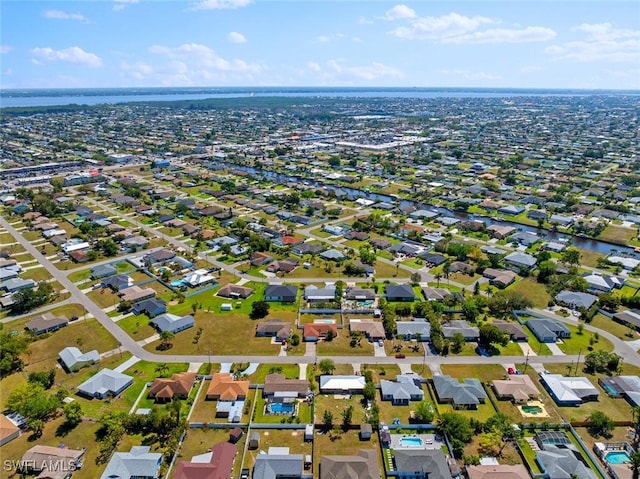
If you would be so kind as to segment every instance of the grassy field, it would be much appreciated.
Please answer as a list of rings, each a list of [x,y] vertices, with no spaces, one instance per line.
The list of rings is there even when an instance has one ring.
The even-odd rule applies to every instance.
[[[593,251],[577,248],[580,253],[580,263],[585,266],[594,267],[598,267],[598,259],[604,257],[604,255]]]
[[[363,338],[359,341],[355,347],[350,346],[351,338],[345,329],[339,331],[338,336],[329,342],[325,341],[318,341],[317,348],[318,355],[329,356],[354,355],[373,355],[373,345]]]
[[[539,283],[533,278],[524,278],[508,287],[508,289],[522,293],[533,302],[534,306],[540,308],[546,308],[551,298],[544,285]]]
[[[361,365],[361,374],[364,374],[366,370],[371,370],[374,383],[378,384],[381,379],[391,380],[395,379],[398,374],[400,374],[400,367],[397,365],[386,365],[366,364]],[[430,377],[430,372],[427,367],[424,375],[423,373],[423,377]]]
[[[628,244],[630,240],[636,236],[636,230],[629,228],[618,226],[612,225],[608,225],[605,229],[598,237],[598,239],[612,243],[624,245]]]
[[[149,324],[150,320],[146,315],[131,315],[117,321],[118,326],[129,334],[136,341],[147,338],[156,333],[156,330]]]
[[[629,327],[619,323],[601,314],[596,314],[589,324],[595,327],[606,331],[625,341],[633,340],[638,338],[637,334],[631,329]],[[585,334],[593,334],[588,332]]]
[[[256,372],[248,377],[252,384],[264,384],[264,380],[267,375],[271,373],[278,373],[282,374],[289,379],[298,379],[300,370],[299,365],[295,364],[260,364],[257,369]]]
[[[596,336],[591,332],[584,329],[582,334],[578,334],[578,328],[572,325],[566,325],[571,332],[571,338],[563,340],[563,342],[558,344],[559,347],[564,353],[569,355],[578,353],[587,354],[592,348],[597,349],[604,349],[608,351],[613,351],[613,345],[608,339],[601,337],[596,341],[592,347],[590,344],[590,338]]]
[[[51,279],[52,277],[48,271],[43,267],[38,267],[27,270],[20,274],[21,279],[31,279],[36,282],[45,281]]]

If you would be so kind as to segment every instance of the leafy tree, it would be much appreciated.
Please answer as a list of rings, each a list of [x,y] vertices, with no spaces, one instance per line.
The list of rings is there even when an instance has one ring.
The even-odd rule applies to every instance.
[[[289,339],[291,345],[294,346],[294,347],[299,345],[300,343],[300,337],[299,335],[294,333]]]
[[[557,270],[556,266],[554,262],[549,260],[539,262],[538,269],[537,280],[539,283],[548,284],[553,276],[556,274]]]
[[[35,418],[29,418],[25,421],[27,426],[33,433],[34,437],[39,438],[42,434],[44,427],[45,423],[43,420]]]
[[[456,354],[461,352],[466,342],[463,334],[459,332],[456,332],[453,336],[451,346],[452,352]]]
[[[376,395],[376,387],[374,383],[372,382],[366,382],[365,386],[363,390],[363,395],[365,400],[370,401],[374,399]]]
[[[417,403],[415,407],[415,418],[421,423],[431,423],[435,416],[435,411],[433,405],[430,401],[426,400],[422,400]]]
[[[21,357],[23,353],[27,352],[29,342],[27,337],[22,334],[15,335],[0,329],[0,376],[4,376],[22,368],[23,364]],[[3,326],[0,323],[0,328]]]
[[[489,310],[496,315],[502,317],[506,317],[514,310],[520,310],[529,308],[533,306],[532,301],[521,292],[513,290],[503,290],[505,291],[500,291],[489,298],[488,303]]]
[[[31,372],[28,376],[28,382],[32,384],[37,384],[41,385],[45,389],[49,389],[54,385],[56,370],[53,368],[47,371]]]
[[[353,414],[353,407],[354,406],[350,405],[342,412],[342,427],[345,432],[348,429],[352,422]]]
[[[503,438],[501,431],[497,430],[491,430],[493,431],[482,433],[479,437],[479,452],[485,455],[492,456],[499,456],[502,450]]]
[[[375,427],[379,426],[380,420],[380,410],[379,406],[375,400],[371,403],[371,407],[368,414],[367,421],[370,424]]]
[[[53,292],[53,287],[48,283],[42,280],[36,289],[24,289],[17,292],[13,296],[13,303],[10,308],[11,314],[21,314],[38,307],[42,306],[48,302]]]
[[[330,342],[335,338],[335,334],[333,330],[332,329],[328,329],[326,333],[325,340],[325,341]]]
[[[421,280],[422,277],[421,277],[420,273],[416,272],[415,272],[411,274],[410,279],[413,284],[418,284]]]
[[[447,413],[443,413],[438,420],[437,427],[438,432],[442,434],[446,433],[450,439],[455,439],[465,443],[470,442],[474,435],[474,431],[468,418],[456,412],[449,412]]]
[[[585,369],[589,372],[603,372],[607,370],[615,371],[619,363],[619,356],[615,353],[602,350],[597,350],[589,353],[585,356]]]
[[[614,423],[612,419],[608,417],[605,413],[599,410],[595,410],[589,415],[588,420],[590,424],[589,429],[591,434],[596,437],[600,436],[607,437],[611,437],[611,432],[614,428]]]
[[[580,264],[580,259],[581,255],[579,251],[575,248],[566,248],[561,255],[561,261],[566,264],[576,266]]]
[[[632,479],[640,479],[640,452],[636,452],[631,455],[630,460],[631,458],[630,466],[632,473]]]
[[[328,358],[324,358],[318,363],[318,367],[320,371],[323,375],[333,374],[336,368],[334,361]]]
[[[325,410],[323,414],[323,422],[327,430],[331,429],[333,425],[333,415],[331,411],[329,410]]]
[[[599,296],[598,300],[601,307],[606,310],[610,312],[616,312],[621,304],[621,300],[619,296],[609,293],[604,293]]]
[[[499,344],[505,346],[508,344],[509,338],[507,334],[501,331],[494,325],[489,323],[484,323],[479,329],[479,342],[483,347],[488,348],[492,347],[495,344]]]
[[[70,426],[73,427],[77,425],[82,421],[82,417],[83,413],[81,405],[78,402],[74,401],[64,405],[63,410],[64,415],[66,419],[66,423]]]
[[[36,383],[25,383],[15,388],[10,394],[7,399],[7,408],[17,412],[28,419],[33,419],[46,420],[52,416],[60,406],[60,400],[54,394],[48,394],[44,387],[40,384]]]
[[[160,333],[160,347],[164,350],[169,349],[172,347],[172,343],[175,337],[174,333],[168,330],[165,330]]]
[[[252,309],[250,314],[250,318],[255,320],[256,319],[260,319],[266,317],[269,313],[270,306],[268,302],[260,300],[261,301],[254,301],[252,304]]]

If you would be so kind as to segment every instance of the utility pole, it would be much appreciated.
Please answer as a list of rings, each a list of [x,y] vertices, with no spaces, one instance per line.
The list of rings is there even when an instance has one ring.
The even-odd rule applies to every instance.
[[[527,350],[527,352],[525,362],[524,371],[523,369],[523,374],[526,374],[527,369],[528,365],[529,353],[531,351]]]
[[[579,363],[580,363],[581,349],[580,349],[578,354],[578,358],[577,359],[575,372],[574,376],[577,375]]]

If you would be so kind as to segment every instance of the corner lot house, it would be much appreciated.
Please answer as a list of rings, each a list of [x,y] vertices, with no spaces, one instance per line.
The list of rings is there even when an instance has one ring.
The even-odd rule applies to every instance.
[[[162,459],[162,454],[158,453],[152,453],[149,446],[133,446],[129,452],[118,452],[114,453],[100,479],[154,479],[158,478]]]
[[[458,379],[445,375],[435,375],[432,380],[439,402],[452,404],[454,409],[476,409],[479,404],[485,402],[487,396],[479,380],[475,378],[465,378],[461,384]]]
[[[586,401],[597,401],[599,392],[586,377],[564,377],[559,374],[546,374],[542,373],[540,379],[542,384],[554,400],[560,406],[576,406]]]
[[[109,396],[117,396],[133,383],[133,377],[106,368],[101,370],[96,374],[83,383],[78,386],[78,393],[87,397],[92,398],[103,399]]]
[[[526,323],[527,327],[531,330],[538,340],[543,343],[555,343],[559,339],[569,338],[571,334],[570,330],[563,324],[553,320],[545,318],[535,318],[533,319],[529,319]]]
[[[574,310],[579,310],[582,308],[588,309],[598,300],[597,296],[590,294],[581,292],[569,291],[560,291],[554,299],[556,303],[570,308]]]
[[[168,331],[175,333],[179,332],[192,327],[195,325],[195,320],[193,316],[189,315],[183,316],[179,316],[168,313],[166,313],[154,318],[150,324],[154,325],[159,332]]]
[[[62,365],[69,371],[77,371],[83,368],[96,363],[100,360],[100,356],[97,350],[93,350],[83,354],[77,347],[67,347],[59,352],[59,358]]]

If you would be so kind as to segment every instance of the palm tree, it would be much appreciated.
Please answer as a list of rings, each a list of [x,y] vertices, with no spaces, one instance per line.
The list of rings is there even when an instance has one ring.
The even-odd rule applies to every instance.
[[[435,274],[435,278],[437,282],[437,287],[441,286],[440,285],[440,281],[443,275],[441,275],[443,274],[439,272]]]
[[[630,466],[632,473],[632,479],[640,479],[640,452],[635,452],[637,453],[632,454],[630,458]]]
[[[175,337],[175,335],[172,331],[165,330],[160,333],[161,344],[160,342],[161,349],[170,349],[172,345],[172,342]]]

